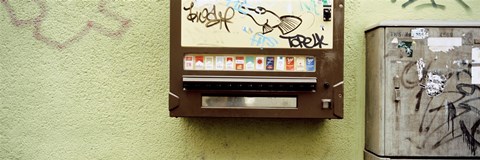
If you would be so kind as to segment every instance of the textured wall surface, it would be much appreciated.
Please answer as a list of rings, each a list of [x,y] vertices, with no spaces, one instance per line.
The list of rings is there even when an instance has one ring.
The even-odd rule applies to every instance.
[[[70,1],[45,0],[28,1],[0,0],[0,159],[333,159],[362,159],[364,138],[365,47],[364,28],[382,20],[407,19],[480,19],[480,1],[474,0],[453,1],[449,0],[435,0],[443,6],[432,7],[430,0],[420,0],[402,7],[407,0],[346,0],[345,59],[345,119],[339,120],[231,119],[197,119],[169,118],[167,108],[169,55],[169,2],[165,0],[114,1],[110,0]]]

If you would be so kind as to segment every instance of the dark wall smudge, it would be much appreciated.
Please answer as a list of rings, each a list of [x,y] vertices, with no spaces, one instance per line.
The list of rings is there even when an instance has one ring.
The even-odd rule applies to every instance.
[[[405,2],[401,4],[402,8],[405,8],[412,5],[413,4],[418,4],[414,7],[417,9],[434,8],[445,10],[447,6],[439,4],[434,0],[429,0],[429,2],[425,3],[415,3],[419,1],[420,0],[404,0]],[[471,7],[466,3],[465,4],[464,0],[455,0],[459,5],[467,11],[469,12],[471,11]],[[396,0],[391,0],[392,3],[396,3],[398,1]]]

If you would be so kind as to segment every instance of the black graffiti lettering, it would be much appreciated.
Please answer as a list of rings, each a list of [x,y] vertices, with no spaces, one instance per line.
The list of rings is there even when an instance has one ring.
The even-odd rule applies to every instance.
[[[451,132],[453,138],[454,136],[454,119],[455,119],[457,115],[456,114],[456,109],[454,105],[452,104],[454,103],[448,102],[447,105],[448,107],[447,111],[448,115],[447,122],[448,123],[447,126],[447,130],[450,130],[450,122],[451,124]]]
[[[415,62],[410,62],[404,65],[403,70],[400,71],[400,81],[403,89],[409,90],[411,98],[415,98],[414,103],[409,103],[415,112],[422,112],[423,116],[420,120],[418,134],[426,137],[420,139],[420,143],[411,139],[409,141],[419,149],[429,149],[426,145],[431,144],[431,149],[440,149],[442,145],[449,145],[453,141],[463,139],[472,155],[476,155],[476,152],[480,145],[477,139],[474,135],[480,133],[480,120],[476,121],[466,121],[473,116],[480,117],[480,109],[478,105],[480,102],[478,95],[480,91],[480,86],[475,84],[461,83],[472,78],[471,69],[466,69],[468,64],[463,65],[463,69],[452,71],[444,74],[447,82],[450,80],[459,82],[451,82],[448,84],[457,83],[452,86],[450,91],[445,91],[443,95],[436,97],[431,97],[423,96],[426,84],[421,83],[426,80],[424,72],[430,70],[431,62],[427,64],[422,73],[415,72]],[[418,79],[414,74],[422,74],[423,78]],[[441,115],[442,111],[446,112],[445,120]],[[471,128],[466,126],[475,123]],[[432,136],[442,134],[442,137]],[[472,68],[470,64],[467,68]],[[444,122],[438,123],[439,120]],[[465,78],[467,80],[461,80]]]
[[[454,135],[455,128],[454,127],[454,120],[459,117],[460,117],[466,113],[471,112],[476,113],[474,114],[480,115],[480,110],[473,106],[467,103],[472,103],[480,100],[480,97],[476,97],[465,100],[462,100],[468,95],[473,95],[476,91],[480,89],[480,87],[476,85],[469,84],[465,84],[461,83],[462,84],[457,84],[456,89],[457,87],[457,92],[452,93],[457,93],[462,95],[462,97],[456,100],[459,104],[458,107],[465,110],[457,115],[457,109],[454,105],[455,102],[447,102],[447,109],[448,117],[447,121],[437,127],[431,134],[439,131],[440,127],[444,125],[448,125],[448,131],[451,127],[451,132],[452,138],[442,143],[444,141],[445,137],[438,141],[433,147],[434,149],[439,147],[441,144],[445,144],[447,142],[460,137]],[[464,123],[464,121],[460,120],[460,128],[462,131],[462,135],[473,155],[475,155],[476,150],[477,146],[474,145],[479,145],[478,141],[475,140],[471,133],[475,133],[477,129],[480,122],[477,121],[472,128],[472,132],[469,132]],[[434,110],[438,112],[443,106],[430,110]],[[428,138],[424,140],[425,144]]]
[[[423,132],[423,127],[425,119],[426,112],[425,111],[420,124],[419,131],[420,133]],[[429,101],[426,109],[424,110],[428,110],[428,109],[433,99],[429,99],[431,100]],[[430,126],[428,126],[425,128],[428,133],[428,130],[430,130]],[[418,111],[417,109],[416,111]]]
[[[401,75],[401,82],[404,87],[408,89],[413,89],[411,88],[417,87],[419,82],[418,79],[411,80],[404,78],[409,76],[406,76],[410,73],[409,71],[415,66],[416,62],[410,62],[405,66]],[[430,65],[430,64],[424,69],[428,70]]]
[[[275,28],[278,28],[282,34],[283,35],[289,34],[295,30],[301,25],[303,20],[299,17],[294,15],[278,15],[274,12],[266,8],[260,6],[254,7],[243,4],[239,7],[238,8],[238,12],[249,17],[253,20],[253,22],[262,27],[262,33],[265,34],[271,33]]]
[[[443,122],[445,123],[440,124],[435,128],[434,128],[432,132],[429,133],[423,141],[422,146],[426,146],[425,145],[432,136],[430,136],[439,132],[441,132],[441,128],[445,125],[447,125],[447,122]],[[458,114],[457,114],[456,118],[460,117],[468,112],[469,111],[464,111],[462,112]],[[452,133],[448,133],[443,137],[446,137],[450,135]],[[457,136],[455,137],[454,137],[449,140],[446,141],[448,141],[452,140],[456,138],[458,138],[458,136]],[[438,141],[443,141],[444,138],[443,138]],[[457,128],[458,129],[454,129],[454,131],[459,129]],[[431,121],[430,126],[432,123]],[[438,112],[437,110],[436,114]],[[433,118],[432,121],[434,120]],[[438,147],[440,146],[435,146]],[[445,144],[444,142],[443,144]],[[439,143],[438,145],[440,145]]]
[[[219,25],[220,30],[224,25],[226,29],[229,33],[228,23],[232,23],[231,20],[235,15],[235,10],[231,7],[227,7],[225,11],[226,12],[217,11],[215,6],[214,4],[211,10],[210,10],[206,8],[202,9],[200,12],[196,11],[195,12],[193,11],[194,3],[192,2],[189,7],[185,7],[183,8],[184,10],[189,12],[186,18],[193,23],[200,23],[205,24],[205,27],[209,28],[213,26]]]
[[[449,139],[445,140],[448,136],[449,135],[446,135],[441,138],[443,139],[441,139],[432,146],[432,149],[435,149],[441,146],[442,145],[454,140],[461,137],[463,135],[459,135]]]
[[[430,3],[429,3],[420,4],[414,7],[417,9],[421,9],[430,7],[435,8],[442,9],[442,10],[446,8],[446,6],[444,5],[439,4],[434,0],[430,0]],[[461,6],[467,11],[471,11],[471,9],[469,5],[467,4],[462,0],[456,0],[457,4],[458,2],[460,6]],[[402,4],[402,8],[405,8],[417,1],[418,0],[404,0],[407,1]],[[398,0],[391,0],[392,3],[394,3]]]
[[[465,96],[468,96],[473,95],[476,90],[480,90],[480,87],[479,87],[475,85],[469,84],[461,83],[456,85],[457,91],[461,94]],[[465,90],[466,89],[468,90]]]
[[[417,93],[415,97],[416,97],[417,101],[417,102],[415,106],[415,111],[419,111],[422,97],[423,94],[422,93],[424,92],[424,88],[421,88],[418,93]]]
[[[215,15],[216,8],[214,5],[211,11],[209,11],[209,10],[205,8],[200,12],[202,14],[199,14],[198,19],[199,22],[200,20],[200,23],[204,23],[207,22],[208,17],[209,19],[210,14],[214,14]]]
[[[469,99],[462,101],[463,102],[459,103],[459,107],[475,113],[478,115],[480,115],[480,110],[473,106],[467,103],[474,101],[479,101],[480,99],[480,97],[476,97],[474,98]]]
[[[208,27],[214,26],[215,25],[220,24],[220,28],[222,27],[222,23],[224,24],[227,31],[229,31],[228,25],[226,24],[231,23],[233,23],[229,20],[232,19],[235,13],[232,7],[228,7],[225,12],[225,15],[222,14],[222,12],[218,12],[218,19],[217,16],[214,14],[209,15],[215,17],[213,18],[209,18],[209,22],[205,25]],[[228,14],[226,13],[232,13],[231,16],[227,18]]]
[[[279,37],[283,39],[287,39],[291,48],[316,48],[314,47],[322,48],[323,45],[329,45],[326,43],[322,41],[324,41],[324,37],[323,35],[319,36],[318,33],[314,33],[313,35],[312,33],[312,37],[307,37],[303,35],[298,34],[294,36],[286,36],[280,35]]]
[[[462,120],[459,121],[462,132],[463,138],[471,152],[475,157],[477,148],[480,144],[475,138],[475,134],[477,130],[480,125],[480,119],[474,123],[470,129],[469,131],[467,127],[466,128],[465,122]]]
[[[186,11],[189,11],[189,14],[187,16],[187,20],[192,21],[190,22],[194,22],[197,18],[198,17],[197,12],[193,13],[192,10],[192,9],[194,5],[193,1],[190,6],[190,7],[187,8],[187,7],[182,8]]]
[[[461,80],[460,79],[460,74],[464,73],[468,75],[470,78],[472,76],[469,70],[467,69],[463,69],[462,71],[456,72],[457,81]],[[469,68],[471,68],[470,66]]]

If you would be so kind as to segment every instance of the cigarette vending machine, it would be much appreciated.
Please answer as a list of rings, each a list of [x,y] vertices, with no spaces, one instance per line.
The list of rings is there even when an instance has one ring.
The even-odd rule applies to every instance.
[[[343,118],[343,61],[344,5],[343,0],[170,0],[170,83],[169,104],[170,116],[175,117],[252,117],[275,118]]]
[[[479,145],[480,129],[480,21],[386,21],[366,30],[367,49],[366,120],[365,159],[369,160],[408,159],[480,159]]]

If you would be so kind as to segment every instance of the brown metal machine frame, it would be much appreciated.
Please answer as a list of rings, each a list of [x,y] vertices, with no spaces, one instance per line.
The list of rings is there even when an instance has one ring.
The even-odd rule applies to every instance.
[[[219,48],[185,47],[181,47],[181,0],[170,0],[170,83],[169,108],[171,117],[251,117],[274,118],[320,118],[339,119],[343,118],[343,98],[344,30],[344,0],[335,0],[333,14],[334,29],[333,33],[333,49],[296,49],[244,48]],[[183,61],[184,55],[191,53],[219,54],[232,53],[272,55],[283,55],[288,52],[294,55],[307,55],[316,57],[316,72],[306,73],[284,72],[239,72],[217,71],[187,71],[183,69]],[[182,75],[201,75],[224,76],[250,76],[315,77],[317,78],[316,92],[279,92],[224,90],[220,91],[216,90],[184,90]],[[224,109],[201,108],[202,95],[233,96],[245,96],[268,97],[273,96],[280,97],[284,96],[297,97],[297,108],[293,109]],[[322,99],[331,99],[331,107],[327,109],[322,109]]]

